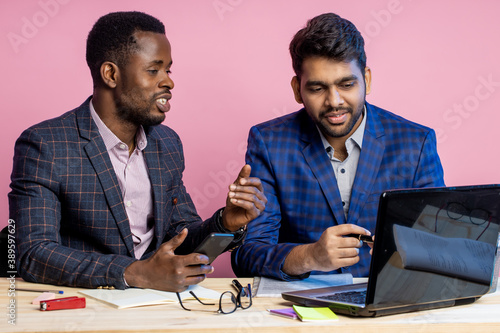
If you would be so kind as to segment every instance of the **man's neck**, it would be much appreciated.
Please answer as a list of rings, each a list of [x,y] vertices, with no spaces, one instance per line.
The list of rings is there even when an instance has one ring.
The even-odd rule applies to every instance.
[[[344,161],[348,156],[348,154],[347,149],[345,145],[346,139],[342,140],[335,140],[335,143],[334,145],[331,141],[334,141],[334,140],[329,140],[329,142],[334,150],[334,157],[341,161]]]
[[[117,114],[116,106],[112,98],[105,93],[100,93],[95,90],[92,99],[92,103],[96,112],[104,124],[124,143],[129,147],[129,153],[135,148],[135,137],[138,130],[138,126],[124,121],[118,118],[116,114]]]
[[[352,130],[348,134],[343,137],[331,137],[324,135],[326,139],[331,146],[334,150],[334,157],[343,162],[348,156],[348,152],[346,146],[346,142],[356,131],[359,127],[363,120],[365,114],[362,114],[357,121],[355,125]]]

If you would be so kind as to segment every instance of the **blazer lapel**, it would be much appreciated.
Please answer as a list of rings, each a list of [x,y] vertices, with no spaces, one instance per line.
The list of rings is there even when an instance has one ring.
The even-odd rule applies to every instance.
[[[166,234],[165,221],[170,220],[165,217],[166,211],[166,202],[171,198],[167,198],[167,191],[173,187],[173,175],[166,170],[172,170],[178,168],[167,168],[167,164],[174,161],[173,160],[172,154],[165,153],[161,140],[157,137],[155,128],[145,129],[148,141],[146,149],[143,151],[148,169],[153,192],[153,198],[154,202],[153,207],[155,223],[155,230],[156,244],[161,244]]]
[[[384,143],[380,138],[384,136],[384,130],[376,113],[374,113],[370,105],[366,102],[367,110],[367,119],[365,131],[363,139],[363,143],[351,195],[351,202],[348,217],[348,223],[352,223],[357,221],[361,211],[370,193],[379,170],[385,149]]]
[[[336,224],[341,224],[346,223],[343,208],[341,202],[342,202],[335,175],[330,161],[324,148],[316,126],[310,119],[304,110],[303,112],[307,118],[303,118],[302,124],[305,128],[301,130],[301,139],[305,144],[302,151],[305,159],[317,180],[328,203],[335,220]]]
[[[128,219],[125,209],[118,181],[104,143],[92,118],[89,107],[90,98],[77,110],[77,119],[80,135],[83,138],[90,141],[83,147],[95,171],[103,189],[109,208],[116,222],[127,249],[132,257],[134,254],[134,248],[132,236]]]

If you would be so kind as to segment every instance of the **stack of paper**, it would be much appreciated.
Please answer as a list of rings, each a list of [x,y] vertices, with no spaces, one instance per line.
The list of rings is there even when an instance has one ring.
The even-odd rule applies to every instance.
[[[254,280],[252,292],[255,297],[281,297],[281,293],[285,292],[302,290],[335,286],[349,284],[353,284],[353,279],[352,275],[348,273],[342,274],[334,274],[312,275],[306,279],[295,281],[284,281],[263,277],[255,277]]]

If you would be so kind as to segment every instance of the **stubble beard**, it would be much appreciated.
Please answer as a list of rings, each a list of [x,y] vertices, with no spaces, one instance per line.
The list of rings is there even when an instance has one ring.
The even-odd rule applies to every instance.
[[[331,108],[331,109],[321,112],[318,118],[317,125],[324,135],[330,137],[335,138],[339,138],[347,136],[352,130],[362,115],[364,107],[364,103],[359,106],[359,107],[356,113],[354,113],[352,108],[350,107]],[[351,115],[350,120],[346,123],[339,125],[333,125],[328,122],[326,115],[335,110],[345,110]]]
[[[123,122],[137,126],[155,126],[161,124],[165,118],[165,115],[162,113],[157,116],[152,114],[152,109],[156,107],[155,101],[144,101],[129,95],[123,94],[120,99],[117,103],[116,107],[117,113],[118,118]]]

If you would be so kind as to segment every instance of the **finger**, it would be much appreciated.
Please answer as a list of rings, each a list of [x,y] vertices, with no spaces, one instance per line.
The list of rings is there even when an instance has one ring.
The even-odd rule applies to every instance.
[[[245,225],[256,218],[263,212],[264,208],[258,208],[252,203],[241,201],[237,201],[236,199],[230,203],[233,204],[233,205],[245,210],[245,216],[246,222],[240,223],[239,225],[240,227]]]
[[[360,226],[352,224],[343,224],[338,226],[332,227],[334,228],[337,235],[345,236],[350,234],[354,234],[371,235],[370,231]]]
[[[339,259],[346,258],[353,258],[358,256],[359,254],[359,249],[357,248],[342,248],[344,249],[339,249],[338,254],[337,253]]]
[[[252,188],[248,189],[244,191],[232,191],[228,192],[228,199],[235,199],[231,202],[235,203],[238,201],[245,201],[250,203],[254,203],[257,206],[265,206],[267,202],[267,198],[266,197],[263,193],[252,187]]]
[[[346,267],[354,265],[358,263],[360,259],[359,256],[355,256],[357,257],[343,258],[339,259],[336,263],[340,266],[338,267]]]
[[[339,241],[339,248],[360,248],[363,246],[363,242],[354,237],[342,237],[341,241]]]
[[[251,166],[247,164],[243,166],[243,167],[240,171],[237,178],[234,183],[235,184],[241,184],[241,179],[247,178],[250,176],[251,170]]]
[[[195,275],[197,276],[191,276],[187,277],[186,276],[185,283],[188,284],[186,288],[191,285],[199,284],[200,283],[205,280],[206,276],[204,275]]]
[[[179,281],[174,288],[171,288],[174,290],[166,290],[169,291],[180,292],[184,291],[189,288],[189,286],[196,284],[198,284],[204,280],[205,280],[206,276],[206,275],[202,274],[201,275],[185,276],[182,281]]]
[[[259,206],[264,205],[264,207],[267,203],[267,198],[262,192],[258,192],[258,191],[254,193],[250,192],[246,192],[230,191],[227,195],[227,199],[231,200],[232,203],[235,203],[239,201],[245,201],[249,202],[254,203]]]
[[[236,196],[230,198],[230,202],[236,206],[240,207],[248,211],[250,211],[254,210],[257,212],[262,212],[265,208],[266,203],[262,201],[257,198],[258,197],[252,196],[248,197],[244,196]]]
[[[172,252],[183,243],[186,238],[188,233],[188,229],[184,228],[181,232],[168,241],[166,242],[162,245],[162,249],[168,251],[172,251]]]
[[[230,191],[227,196],[231,199],[237,199],[239,200],[264,204],[267,203],[267,199],[265,195],[261,192],[257,191],[253,192],[253,191],[244,192],[238,191]]]
[[[214,267],[210,265],[206,264],[202,264],[201,262],[196,263],[198,264],[193,264],[186,266],[185,271],[185,275],[188,276],[194,276],[210,274],[214,271]]]
[[[191,266],[208,265],[209,261],[209,257],[207,255],[199,253],[191,253],[193,254],[185,255],[183,256],[184,260],[184,264],[187,266]]]
[[[258,191],[263,192],[263,188],[262,183],[260,179],[255,177],[250,177],[246,178],[241,178],[237,179],[234,183],[230,185],[230,190],[235,191],[250,191],[253,189],[257,189]]]

